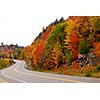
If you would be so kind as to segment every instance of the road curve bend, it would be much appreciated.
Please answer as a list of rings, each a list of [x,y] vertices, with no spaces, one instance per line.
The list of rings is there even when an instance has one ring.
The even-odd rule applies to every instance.
[[[23,61],[15,60],[16,63],[10,67],[2,70],[0,70],[0,82],[5,83],[99,83],[100,81],[100,79],[98,78],[93,78],[81,77],[71,76],[65,75],[53,74],[41,72],[32,71],[25,69],[25,62]]]

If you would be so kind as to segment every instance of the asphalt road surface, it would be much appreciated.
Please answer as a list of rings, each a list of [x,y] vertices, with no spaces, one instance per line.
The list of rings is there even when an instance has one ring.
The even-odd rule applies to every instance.
[[[15,60],[16,62],[15,64],[8,68],[1,70],[0,71],[0,82],[3,83],[98,83],[100,82],[100,78],[91,78],[83,77],[71,76],[65,75],[53,74],[41,72],[32,71],[25,69],[25,62],[23,61]]]

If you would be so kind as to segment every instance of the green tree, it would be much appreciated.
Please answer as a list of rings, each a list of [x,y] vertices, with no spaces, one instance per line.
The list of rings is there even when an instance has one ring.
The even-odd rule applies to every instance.
[[[59,22],[57,18],[54,23],[54,25],[58,24]]]
[[[56,44],[60,47],[63,48],[64,46],[64,45],[65,32],[64,31],[65,27],[65,23],[60,24],[56,25],[54,29],[51,33],[48,39],[46,44],[46,48],[51,49],[52,48],[54,44]]]
[[[82,39],[79,44],[79,53],[82,54],[87,54],[89,51],[89,43],[87,39],[85,38],[86,39]]]
[[[1,46],[4,46],[4,44],[5,43],[1,42]]]
[[[62,16],[61,19],[60,18],[59,23],[62,22],[64,22],[64,18]]]

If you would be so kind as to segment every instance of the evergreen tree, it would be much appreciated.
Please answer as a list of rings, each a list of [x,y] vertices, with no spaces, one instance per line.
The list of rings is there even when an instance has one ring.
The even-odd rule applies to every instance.
[[[64,18],[62,16],[60,20],[59,21],[59,22],[63,22],[64,20]]]
[[[79,48],[79,53],[82,54],[87,54],[89,51],[89,44],[87,39],[85,39],[87,38],[83,39],[80,41]]]

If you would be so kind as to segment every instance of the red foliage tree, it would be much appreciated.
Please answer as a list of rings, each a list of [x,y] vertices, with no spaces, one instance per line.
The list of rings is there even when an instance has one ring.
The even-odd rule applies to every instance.
[[[35,53],[37,56],[40,56],[43,52],[45,46],[48,38],[52,29],[52,26],[49,26],[47,30],[43,35],[43,40],[41,44],[36,48]]]
[[[78,49],[79,39],[76,33],[73,32],[71,36],[71,47],[73,56],[73,60],[77,60],[78,56]]]
[[[78,69],[80,68],[77,62],[75,60],[72,65],[72,68],[77,70]]]

